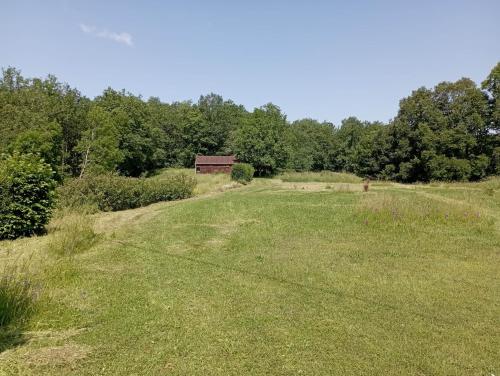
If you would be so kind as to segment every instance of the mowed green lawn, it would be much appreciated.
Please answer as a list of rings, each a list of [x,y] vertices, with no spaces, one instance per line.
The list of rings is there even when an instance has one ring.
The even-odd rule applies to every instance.
[[[96,246],[70,259],[51,261],[40,309],[23,332],[0,352],[0,374],[57,375],[413,375],[500,375],[500,192],[479,185],[405,186],[390,184],[375,186],[367,193],[361,193],[361,184],[282,183],[277,180],[260,180],[247,187],[210,194],[181,202],[157,204],[134,211],[99,215],[97,225],[104,229]]]

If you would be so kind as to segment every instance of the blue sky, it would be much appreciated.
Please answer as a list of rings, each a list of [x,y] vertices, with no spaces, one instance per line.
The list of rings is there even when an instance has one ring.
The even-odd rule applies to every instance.
[[[500,0],[372,1],[126,1],[6,1],[1,5],[0,40],[1,46],[0,67],[15,66],[26,76],[44,76],[50,72],[91,98],[98,95],[107,87],[122,88],[145,97],[156,96],[167,102],[199,98],[200,94],[215,92],[244,105],[248,110],[271,101],[280,106],[291,121],[307,116],[340,124],[341,119],[353,115],[365,120],[388,120],[396,115],[399,100],[421,86],[432,86],[443,80],[455,80],[465,76],[479,83],[500,59]]]

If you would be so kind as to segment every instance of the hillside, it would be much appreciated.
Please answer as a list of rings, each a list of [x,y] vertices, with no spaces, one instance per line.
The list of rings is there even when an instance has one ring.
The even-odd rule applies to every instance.
[[[194,375],[391,374],[498,374],[500,370],[500,282],[498,278],[500,261],[500,189],[498,178],[481,183],[410,185],[375,182],[366,194],[358,182],[314,182],[313,173],[307,178],[284,182],[279,179],[257,179],[250,186],[234,188],[224,176],[203,176],[196,198],[119,212],[93,215],[97,236],[91,248],[69,257],[56,256],[50,249],[51,239],[58,237],[56,229],[44,237],[0,242],[0,266],[31,253],[30,268],[37,270],[44,285],[39,308],[22,332],[4,334],[0,347],[0,374],[52,375],[65,374],[85,375],[150,374]]]

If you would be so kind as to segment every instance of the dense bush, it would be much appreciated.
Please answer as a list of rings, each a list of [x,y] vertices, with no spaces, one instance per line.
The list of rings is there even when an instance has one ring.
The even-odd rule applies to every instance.
[[[15,238],[40,233],[44,230],[44,225],[49,221],[54,201],[53,196],[55,185],[52,168],[37,157],[30,154],[10,156],[0,161],[0,239]]]
[[[488,168],[490,164],[490,160],[486,155],[482,154],[471,160],[471,174],[470,176],[471,180],[480,180],[484,178],[488,175],[487,172]]]
[[[429,163],[431,174],[431,180],[456,181],[464,181],[469,179],[471,172],[471,166],[468,160],[453,158],[449,158],[442,156],[437,156]]]
[[[238,164],[234,164],[232,168],[231,175],[232,180],[236,181],[243,184],[246,184],[252,181],[253,177],[255,171],[252,165],[244,163],[236,163]]]
[[[58,189],[59,201],[60,206],[64,207],[93,206],[102,211],[116,211],[144,206],[155,202],[175,200],[186,198],[191,196],[196,183],[195,179],[184,174],[176,174],[161,180],[151,179],[124,177],[111,174],[105,175],[91,175],[70,181]]]

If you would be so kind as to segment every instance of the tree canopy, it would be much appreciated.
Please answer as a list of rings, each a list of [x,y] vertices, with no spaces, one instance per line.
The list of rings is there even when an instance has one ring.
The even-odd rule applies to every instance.
[[[271,175],[285,169],[304,171],[334,170],[351,172],[361,176],[409,182],[439,180],[477,180],[500,172],[500,62],[478,87],[471,79],[463,78],[455,82],[440,82],[433,88],[419,88],[400,101],[398,114],[388,123],[362,121],[353,116],[343,120],[339,126],[309,118],[289,122],[279,107],[271,103],[250,111],[232,101],[213,93],[201,96],[197,102],[188,101],[165,103],[156,98],[144,99],[123,90],[107,89],[96,98],[90,99],[50,75],[45,78],[24,78],[16,68],[4,68],[0,83],[0,155],[33,154],[43,159],[53,170],[57,179],[97,172],[114,172],[128,176],[140,176],[164,167],[192,167],[196,154],[215,155],[236,154],[241,162],[252,164],[258,176]]]

